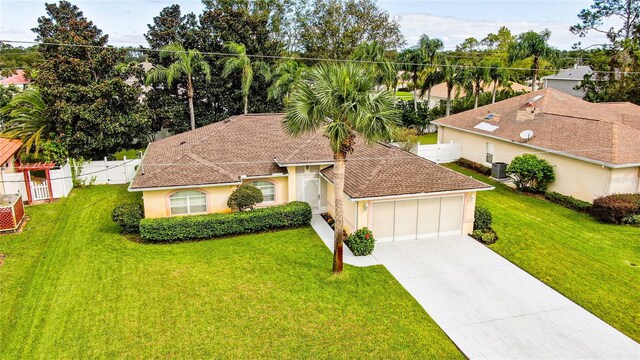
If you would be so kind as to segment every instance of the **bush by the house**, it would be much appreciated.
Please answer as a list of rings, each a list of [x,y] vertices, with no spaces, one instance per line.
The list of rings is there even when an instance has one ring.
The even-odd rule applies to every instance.
[[[458,165],[463,167],[477,172],[486,176],[491,176],[491,168],[464,158],[461,158],[455,162]]]
[[[640,194],[614,194],[612,195],[600,197],[594,200],[591,212],[592,215],[601,221],[608,223],[621,224],[623,219],[630,217],[634,215],[640,214]]]
[[[490,211],[486,208],[481,206],[476,206],[474,217],[474,230],[483,230],[491,227],[492,223],[492,215]]]
[[[139,232],[139,225],[141,220],[144,216],[144,212],[143,205],[139,203],[135,202],[129,202],[127,203],[123,203],[115,207],[112,213],[112,219],[120,226],[123,233],[130,233],[130,234]]]
[[[591,210],[592,204],[588,202],[577,199],[571,196],[564,195],[556,192],[546,192],[544,196],[547,200],[578,212],[588,212]]]
[[[635,214],[637,215],[633,215],[623,218],[621,221],[622,224],[630,225],[634,225],[635,226],[640,225],[640,214]]]
[[[498,240],[497,235],[492,229],[487,229],[483,230],[474,230],[474,231],[471,236],[484,244],[489,245],[494,243]]]
[[[229,197],[227,202],[227,206],[232,209],[243,211],[248,209],[252,210],[256,204],[263,202],[264,198],[262,192],[257,187],[250,185],[246,184],[242,185],[235,189]]]
[[[306,226],[311,222],[312,212],[309,204],[304,202],[292,202],[287,204],[248,211],[229,213],[217,213],[204,215],[186,216],[163,218],[143,219],[140,223],[140,233],[143,239],[155,242],[172,242],[185,240],[204,239],[257,232],[261,231]]]
[[[375,239],[371,230],[366,227],[362,227],[364,228],[359,229],[348,236],[345,242],[349,248],[355,256],[362,256],[371,254],[374,248],[375,243]]]
[[[513,159],[507,168],[507,173],[513,180],[518,190],[522,191],[539,192],[545,192],[549,184],[556,180],[552,165],[545,160],[540,158],[533,154],[524,154]]]

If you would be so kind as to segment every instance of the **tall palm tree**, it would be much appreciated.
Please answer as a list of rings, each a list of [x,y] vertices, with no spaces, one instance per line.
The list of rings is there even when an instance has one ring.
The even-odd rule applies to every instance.
[[[439,57],[439,53],[444,47],[442,40],[435,38],[431,38],[427,35],[423,34],[420,39],[419,43],[425,54],[425,62],[429,63],[424,67],[423,74],[424,78],[423,87],[421,90],[421,96],[423,96],[426,89],[428,105],[431,103],[431,95],[432,87],[441,82],[441,73],[439,73],[436,63]]]
[[[373,40],[373,42],[363,43],[356,47],[351,57],[352,60],[363,62],[370,62],[367,65],[371,67],[376,74],[376,81],[377,85],[384,85],[388,91],[389,90],[394,87],[394,93],[397,86],[398,78],[396,63],[392,62],[383,46]]]
[[[401,52],[399,56],[399,59],[402,64],[402,67],[405,71],[411,73],[410,78],[413,84],[413,96],[414,110],[417,114],[417,89],[418,75],[420,71],[424,69],[425,57],[425,53],[423,48],[419,46],[407,49],[406,49]]]
[[[497,90],[498,85],[505,85],[509,84],[509,80],[510,76],[509,71],[505,68],[500,60],[494,60],[490,63],[488,71],[488,77],[492,84],[492,104],[495,103]]]
[[[254,70],[266,78],[270,78],[270,71],[268,65],[261,61],[256,61],[252,62],[250,58],[247,54],[245,45],[234,42],[228,42],[223,45],[227,52],[234,55],[224,60],[224,67],[222,73],[222,77],[227,77],[234,72],[239,71],[241,72],[241,92],[243,97],[244,109],[244,114],[248,114],[248,99],[249,93],[254,77]]]
[[[273,76],[275,79],[268,89],[268,99],[276,99],[282,96],[286,102],[293,87],[303,75],[307,68],[304,64],[294,60],[289,59],[281,62],[275,68]]]
[[[489,74],[489,69],[488,65],[486,61],[479,61],[481,62],[476,62],[471,66],[466,69],[466,78],[469,90],[473,94],[474,98],[474,108],[477,108],[478,106],[480,94],[483,90],[482,85],[490,81]]]
[[[32,88],[15,95],[6,106],[1,109],[2,114],[8,115],[10,119],[4,126],[0,136],[13,139],[20,139],[23,144],[22,146],[27,154],[33,149],[36,156],[37,156],[41,146],[44,141],[49,140],[54,128],[53,122],[44,114],[46,106],[38,89]]]
[[[376,91],[375,75],[368,67],[353,63],[342,63],[340,64],[322,64],[310,70],[300,82],[296,85],[287,105],[284,127],[291,136],[297,136],[320,129],[329,139],[334,156],[335,225],[334,244],[333,271],[337,273],[342,271],[343,231],[343,198],[346,158],[354,149],[356,132],[368,142],[389,139],[395,131],[398,121],[398,114],[394,107],[394,100],[390,90]]]
[[[454,89],[459,89],[464,86],[467,81],[467,75],[464,66],[458,62],[454,61],[449,61],[445,56],[443,65],[441,66],[442,76],[443,81],[446,83],[447,89],[447,96],[445,116],[449,116],[451,108],[452,93]]]
[[[557,56],[557,50],[548,45],[548,41],[551,34],[549,30],[546,29],[539,33],[532,31],[525,32],[519,35],[516,41],[509,51],[509,62],[531,58],[532,62],[533,79],[532,84],[532,91],[537,90],[537,79],[540,68],[540,64],[541,60],[554,60]]]
[[[182,45],[176,43],[172,43],[162,48],[160,55],[160,60],[168,58],[174,61],[168,68],[161,65],[157,65],[148,72],[146,76],[146,84],[149,85],[156,82],[166,81],[167,85],[170,87],[182,77],[186,77],[186,91],[189,105],[191,129],[194,130],[196,126],[193,101],[194,94],[193,77],[197,70],[201,71],[205,76],[207,82],[211,80],[210,66],[198,50],[185,50]]]

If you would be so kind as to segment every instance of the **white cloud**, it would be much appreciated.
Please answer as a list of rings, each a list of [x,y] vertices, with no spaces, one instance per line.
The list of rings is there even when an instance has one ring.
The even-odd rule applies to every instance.
[[[594,34],[582,39],[574,35],[569,31],[570,23],[558,22],[533,21],[485,22],[463,19],[455,17],[441,16],[424,13],[401,13],[396,15],[400,21],[401,29],[407,40],[408,45],[415,45],[422,33],[442,39],[447,49],[452,49],[469,37],[474,37],[479,40],[483,38],[489,33],[496,33],[501,26],[505,26],[511,30],[514,35],[530,30],[540,31],[546,28],[551,31],[550,45],[563,49],[570,49],[574,43],[581,41],[583,45],[606,42],[606,38],[600,34]]]

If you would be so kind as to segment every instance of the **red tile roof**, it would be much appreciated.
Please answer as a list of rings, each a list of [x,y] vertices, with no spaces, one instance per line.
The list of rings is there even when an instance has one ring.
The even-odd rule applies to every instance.
[[[30,82],[25,76],[25,74],[23,70],[16,70],[16,74],[5,78],[0,80],[0,83],[4,85],[25,85],[30,83]]]
[[[438,125],[459,129],[553,152],[580,158],[590,161],[607,165],[640,164],[640,106],[629,103],[592,103],[551,88],[547,88],[496,103],[460,113],[435,121]],[[476,128],[482,122],[498,127],[493,132]],[[519,134],[528,129],[535,134],[528,140],[521,138]],[[529,105],[529,100],[541,95],[538,100]],[[493,114],[493,119],[486,119],[488,114]]]
[[[194,130],[151,143],[145,154],[143,161],[130,188],[133,190],[232,183],[239,183],[244,176],[265,176],[277,173],[287,174],[286,165],[316,163],[333,164],[333,155],[329,146],[329,140],[319,131],[292,138],[286,134],[282,125],[284,114],[255,114],[238,116]],[[367,144],[357,136],[354,152],[348,156],[346,169],[345,192],[353,198],[373,197],[486,188],[490,186],[435,164],[398,148],[379,143]],[[333,178],[332,166],[322,172],[329,180]]]
[[[0,138],[0,164],[3,164],[8,161],[11,157],[13,155],[19,150],[22,144],[20,140],[12,139]]]

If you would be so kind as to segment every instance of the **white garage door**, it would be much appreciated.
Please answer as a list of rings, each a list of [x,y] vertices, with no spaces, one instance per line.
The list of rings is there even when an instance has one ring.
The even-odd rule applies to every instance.
[[[462,230],[463,202],[463,196],[454,196],[408,200],[376,202],[372,203],[372,229],[378,242],[384,242],[419,239],[434,237],[460,234]]]

